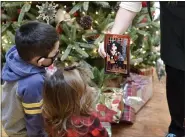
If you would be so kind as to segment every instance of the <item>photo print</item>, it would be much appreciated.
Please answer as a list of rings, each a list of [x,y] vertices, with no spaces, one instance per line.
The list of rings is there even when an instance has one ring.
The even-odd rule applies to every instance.
[[[127,75],[129,75],[130,69],[130,39],[128,35],[120,35],[110,34],[106,34],[105,37],[105,41],[104,43],[106,55],[105,62],[105,72],[108,73],[121,73]]]

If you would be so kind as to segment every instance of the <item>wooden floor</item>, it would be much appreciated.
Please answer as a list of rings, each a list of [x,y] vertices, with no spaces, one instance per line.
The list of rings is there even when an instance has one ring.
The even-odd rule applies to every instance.
[[[168,110],[166,99],[165,82],[165,78],[163,78],[163,80],[159,82],[157,78],[155,76],[154,79],[154,93],[153,97],[146,105],[137,115],[136,121],[134,125],[130,126],[122,124],[113,125],[112,128],[112,132],[113,136],[111,137],[164,137],[167,131],[170,119],[169,115]],[[6,135],[2,130],[2,137],[7,137]]]

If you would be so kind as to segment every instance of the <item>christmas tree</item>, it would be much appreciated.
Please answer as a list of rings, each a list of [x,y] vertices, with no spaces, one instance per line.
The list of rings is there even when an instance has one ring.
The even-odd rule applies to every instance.
[[[145,2],[143,2],[143,7],[141,11],[141,12],[138,13],[134,20],[132,25],[128,31],[128,32],[131,37],[131,58],[133,67],[140,68],[145,68],[151,66],[155,66],[157,60],[160,56],[159,49],[160,39],[159,24],[160,26],[159,18],[155,18],[156,19],[152,21],[149,16],[148,10],[146,6]],[[152,2],[151,8],[151,12],[154,18],[156,8],[153,7],[153,3]]]
[[[3,63],[4,61],[5,52],[14,44],[15,30],[22,24],[30,20],[38,20],[53,25],[57,30],[60,35],[61,47],[61,56],[60,60],[62,64],[66,66],[76,61],[82,60],[86,61],[92,65],[102,69],[103,66],[101,62],[103,59],[99,57],[97,51],[99,43],[103,41],[106,30],[111,28],[114,22],[115,16],[118,9],[119,2],[80,2],[82,1],[76,2],[33,2],[6,2],[2,2],[1,12],[2,16],[2,32],[1,30],[2,38],[2,47],[1,45]],[[151,66],[155,66],[155,62],[159,57],[159,53],[156,49],[159,44],[159,20],[152,21],[150,20],[147,8],[143,5],[142,11],[139,13],[126,33],[130,35],[131,39],[131,65],[136,68],[143,68]],[[155,12],[155,8],[151,6],[151,10],[154,15]],[[93,61],[99,61],[98,62],[93,63]]]

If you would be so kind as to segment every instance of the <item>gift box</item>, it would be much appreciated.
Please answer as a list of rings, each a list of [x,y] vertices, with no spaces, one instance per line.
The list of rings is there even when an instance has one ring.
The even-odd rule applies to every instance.
[[[123,122],[130,124],[133,124],[135,121],[136,117],[135,110],[131,107],[127,105],[124,105],[124,109],[122,117],[120,121]]]
[[[120,121],[123,122],[131,124],[133,124],[135,121],[136,116],[134,108],[131,107],[131,106],[124,104],[124,110]],[[123,94],[123,100],[125,104],[125,99],[126,99],[131,96],[135,96],[137,95],[136,90],[135,84],[134,86],[132,83],[132,82],[131,78],[128,78],[126,84],[123,85],[124,89],[123,87],[123,92],[124,96]]]
[[[120,119],[122,115],[124,106],[123,101],[123,89],[119,88],[106,88],[100,95],[98,104],[96,106],[96,115],[100,120],[102,122],[119,123]]]
[[[111,124],[108,122],[101,122],[102,126],[105,128],[108,133],[108,137],[112,137],[112,131]]]
[[[132,73],[128,81],[124,86],[123,89],[123,93],[124,99],[123,99],[125,104],[131,107],[135,110],[136,113],[141,109],[152,96],[153,94],[153,85],[152,76],[145,76],[134,74]]]

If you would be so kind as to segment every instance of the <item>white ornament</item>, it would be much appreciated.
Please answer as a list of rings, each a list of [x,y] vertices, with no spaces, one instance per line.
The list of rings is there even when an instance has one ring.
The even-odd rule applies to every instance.
[[[46,20],[47,24],[49,24],[50,20],[54,19],[57,11],[56,12],[56,7],[58,7],[58,4],[56,4],[52,2],[51,3],[45,2],[46,3],[42,3],[42,6],[36,5],[37,8],[39,8],[39,12],[38,10],[39,16],[38,15],[37,19],[41,19]]]

